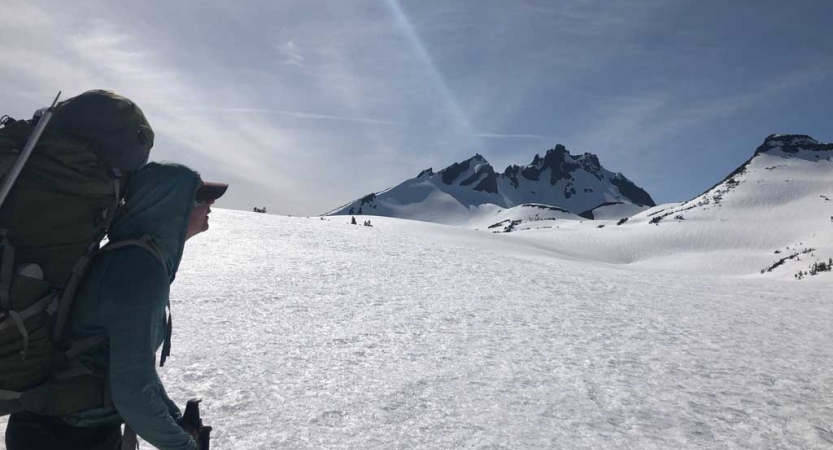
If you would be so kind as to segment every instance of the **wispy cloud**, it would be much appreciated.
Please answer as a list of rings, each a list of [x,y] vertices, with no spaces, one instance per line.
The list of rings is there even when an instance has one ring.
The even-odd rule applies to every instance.
[[[404,125],[406,123],[387,120],[363,117],[354,117],[335,115],[315,113],[274,109],[258,108],[234,107],[207,107],[199,106],[195,108],[207,111],[229,113],[242,113],[283,115],[301,119],[343,121],[370,124],[398,126]]]
[[[309,164],[308,157],[294,150],[302,146],[294,134],[285,132],[260,116],[233,117],[205,113],[183,114],[183,106],[196,113],[192,99],[211,95],[187,80],[187,75],[150,50],[136,36],[118,30],[110,23],[92,23],[81,33],[66,33],[60,52],[41,51],[36,67],[25,66],[17,68],[33,75],[32,82],[44,86],[59,86],[70,96],[94,87],[111,88],[135,100],[144,110],[157,134],[156,145],[152,154],[153,159],[171,159],[191,164],[200,171],[220,177],[233,177],[247,180],[263,192],[270,192],[275,198],[284,198],[288,207],[292,196],[302,191],[290,166]],[[278,165],[277,161],[295,161],[285,166]],[[173,104],[183,105],[177,108],[165,107]],[[32,64],[32,60],[21,60],[26,64]],[[291,208],[301,207],[300,203]]]
[[[282,63],[288,65],[294,65],[300,67],[304,67],[303,61],[305,60],[300,48],[296,43],[294,38],[293,38],[283,44],[278,46],[278,52],[283,56]]]
[[[547,139],[544,136],[535,134],[507,134],[485,133],[480,133],[475,135],[476,137],[481,138],[509,139],[528,139],[543,140]]]
[[[791,6],[772,0],[757,11],[755,28],[730,27],[748,18],[748,7],[730,1],[719,11],[700,8],[693,0],[670,3],[659,0],[563,0],[521,0],[517,4],[494,0],[425,1],[361,0],[328,3],[326,8],[310,8],[308,0],[269,2],[203,2],[197,10],[158,0],[120,4],[6,0],[13,16],[0,16],[0,42],[16,42],[0,46],[1,113],[19,116],[44,105],[60,89],[68,96],[94,88],[111,88],[135,100],[145,110],[159,137],[151,158],[175,160],[194,165],[209,176],[237,179],[222,206],[267,206],[272,211],[295,214],[317,213],[402,180],[419,170],[480,152],[490,160],[511,163],[543,149],[545,141],[562,142],[572,150],[598,152],[604,164],[626,172],[660,164],[652,173],[670,173],[677,157],[691,160],[706,133],[716,142],[762,120],[775,131],[807,122],[824,131],[828,129],[821,117],[833,101],[831,83],[829,36],[823,18],[829,16],[822,0]],[[670,177],[661,188],[674,189],[679,181]]]

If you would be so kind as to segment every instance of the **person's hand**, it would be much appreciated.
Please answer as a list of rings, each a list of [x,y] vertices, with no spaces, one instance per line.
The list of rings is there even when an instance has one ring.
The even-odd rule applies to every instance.
[[[185,412],[182,417],[176,420],[177,424],[181,427],[193,437],[197,445],[198,450],[209,450],[210,434],[212,427],[203,425],[199,412],[199,399],[193,399],[188,402]]]
[[[181,419],[177,419],[177,424],[195,440],[198,450],[209,450],[210,434],[212,427],[208,426],[204,426],[197,428],[191,426],[180,418]]]

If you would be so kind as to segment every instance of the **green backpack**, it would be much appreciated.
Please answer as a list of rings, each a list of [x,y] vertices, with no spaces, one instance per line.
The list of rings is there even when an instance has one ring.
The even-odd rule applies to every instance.
[[[101,343],[101,340],[75,343],[69,348],[62,348],[61,337],[74,295],[122,200],[121,193],[131,174],[147,162],[154,135],[142,111],[132,101],[111,92],[98,90],[88,92],[60,103],[51,110],[52,116],[0,209],[0,367],[0,416],[24,410],[46,415],[62,415],[104,405],[106,390],[103,380],[68,366],[71,357]],[[10,176],[11,169],[34,130],[39,116],[29,121],[18,121],[5,117],[0,127],[0,182]]]

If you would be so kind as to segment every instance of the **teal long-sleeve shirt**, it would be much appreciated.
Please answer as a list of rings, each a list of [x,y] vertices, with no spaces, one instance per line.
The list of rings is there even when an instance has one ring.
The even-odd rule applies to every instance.
[[[64,338],[68,343],[95,336],[107,338],[103,344],[79,356],[75,361],[97,375],[107,376],[113,405],[67,416],[63,419],[74,426],[90,426],[125,423],[147,442],[161,450],[195,450],[195,440],[175,422],[181,415],[174,402],[170,400],[156,371],[156,353],[165,340],[166,316],[170,287],[181,259],[189,216],[194,203],[194,195],[201,182],[198,174],[184,166],[150,163],[131,180],[125,201],[110,230],[110,240],[115,243],[147,236],[152,238],[159,255],[139,246],[128,246],[101,252],[96,256],[75,299]]]
[[[174,402],[170,400],[156,372],[156,353],[165,340],[166,307],[169,293],[169,284],[164,268],[152,254],[140,247],[128,247],[100,254],[76,302],[68,334],[72,340],[95,336],[106,336],[107,343],[94,350],[81,361],[94,373],[109,376],[109,385],[113,404],[101,409],[83,412],[66,418],[68,422],[78,426],[89,426],[117,423],[122,420],[151,445],[164,450],[191,450],[195,448],[194,440],[175,422],[181,415]]]

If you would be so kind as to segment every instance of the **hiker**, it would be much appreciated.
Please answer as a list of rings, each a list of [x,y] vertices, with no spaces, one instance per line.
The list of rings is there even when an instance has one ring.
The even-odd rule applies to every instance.
[[[63,417],[46,417],[27,412],[11,414],[6,431],[7,450],[74,449],[117,450],[122,446],[121,424],[126,423],[125,441],[134,437],[127,427],[152,445],[162,450],[194,450],[202,447],[194,438],[200,434],[195,430],[185,431],[180,424],[181,411],[167,395],[155,369],[156,352],[162,345],[161,366],[170,353],[171,321],[165,310],[170,307],[169,290],[178,269],[186,240],[208,229],[208,216],[211,204],[226,192],[227,184],[202,182],[198,173],[184,166],[172,164],[149,163],[133,175],[124,197],[125,203],[117,212],[109,232],[110,242],[96,256],[78,292],[63,336],[68,343],[98,337],[104,338],[100,344],[74,358],[71,362],[81,369],[106,378],[110,400],[103,407],[79,412]]]
[[[357,225],[357,220],[356,222],[355,216],[352,216],[351,220],[351,224],[353,225]]]

